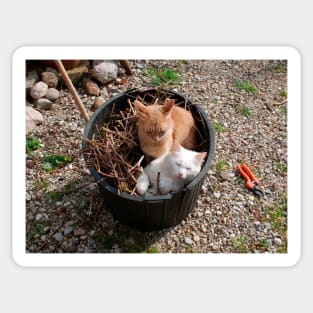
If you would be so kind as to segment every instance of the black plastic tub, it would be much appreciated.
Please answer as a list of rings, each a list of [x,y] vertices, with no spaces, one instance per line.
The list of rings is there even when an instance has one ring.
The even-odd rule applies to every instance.
[[[176,92],[162,89],[153,89],[143,90],[133,89],[122,93],[110,99],[97,109],[86,125],[84,132],[84,138],[92,139],[97,130],[97,126],[101,126],[109,121],[113,108],[115,113],[121,110],[125,110],[128,106],[128,99],[134,101],[138,95],[142,98],[165,96],[174,99],[177,105],[189,108],[195,120],[201,139],[202,144],[201,151],[207,151],[207,156],[200,172],[191,183],[188,184],[184,190],[166,195],[153,196],[149,195],[138,196],[123,192],[119,193],[115,187],[104,180],[94,167],[88,167],[97,182],[101,193],[103,195],[105,206],[112,213],[114,218],[120,222],[129,226],[147,231],[160,229],[177,225],[193,210],[199,195],[206,174],[213,158],[215,143],[214,131],[206,114],[201,107],[192,104],[191,100],[185,98],[183,95]],[[83,141],[83,152],[88,149],[87,143]]]

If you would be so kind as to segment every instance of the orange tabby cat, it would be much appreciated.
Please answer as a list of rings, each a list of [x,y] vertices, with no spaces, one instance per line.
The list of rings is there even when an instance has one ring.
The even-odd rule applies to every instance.
[[[174,139],[176,139],[184,148],[192,150],[196,144],[196,133],[194,120],[190,112],[180,107],[174,105],[175,101],[172,99],[166,99],[164,104],[154,104],[146,106],[139,101],[135,99],[134,106],[139,116],[138,129],[138,133],[141,150],[143,151],[148,162],[165,154],[170,151]]]

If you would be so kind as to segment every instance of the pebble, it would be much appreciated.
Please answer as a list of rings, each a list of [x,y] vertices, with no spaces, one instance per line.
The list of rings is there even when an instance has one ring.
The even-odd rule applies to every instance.
[[[274,244],[279,245],[283,244],[282,243],[282,241],[279,237],[275,237],[274,240]]]
[[[256,228],[259,228],[261,223],[259,222],[261,221],[256,221],[252,224],[254,224]]]
[[[214,198],[219,199],[221,197],[221,193],[219,192],[214,192],[213,194]]]
[[[100,107],[105,101],[105,99],[101,96],[100,96],[96,98],[94,102],[92,107],[94,108],[92,109],[96,109]]]
[[[220,177],[224,180],[228,180],[231,176],[231,171],[229,170],[224,170],[220,172]]]
[[[73,227],[69,226],[65,228],[63,233],[64,233],[65,236],[67,236],[73,231]]]
[[[57,233],[53,236],[55,240],[59,241],[59,242],[63,240],[64,237],[62,233]]]
[[[100,90],[96,82],[93,81],[89,79],[85,78],[84,80],[83,78],[83,84],[82,82],[83,87],[88,95],[90,95],[99,96]]]
[[[77,228],[79,229],[75,229],[74,234],[76,236],[80,236],[85,234],[85,230],[81,228]]]
[[[196,234],[193,238],[194,241],[196,242],[200,241],[200,237],[197,235]]]
[[[193,244],[193,242],[191,238],[187,237],[185,237],[185,240],[184,238],[186,244],[191,245]]]
[[[38,221],[40,221],[43,217],[44,216],[40,213],[39,212],[36,216],[35,220]]]

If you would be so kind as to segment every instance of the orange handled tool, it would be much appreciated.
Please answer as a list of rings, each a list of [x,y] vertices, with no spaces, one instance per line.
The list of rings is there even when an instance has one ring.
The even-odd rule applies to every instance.
[[[240,173],[244,178],[246,182],[246,187],[251,190],[257,195],[260,197],[264,197],[264,193],[262,189],[259,186],[259,180],[257,179],[256,178],[250,169],[244,164],[243,163],[241,167],[238,163],[237,168]]]

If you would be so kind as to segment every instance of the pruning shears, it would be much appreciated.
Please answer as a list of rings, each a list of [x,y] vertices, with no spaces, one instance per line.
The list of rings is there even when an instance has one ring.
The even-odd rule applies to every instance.
[[[238,163],[237,168],[240,173],[244,178],[246,183],[246,187],[251,190],[253,191],[253,193],[260,197],[264,197],[264,193],[262,189],[259,186],[259,181],[254,175],[250,169],[244,164],[243,163],[241,167]]]

